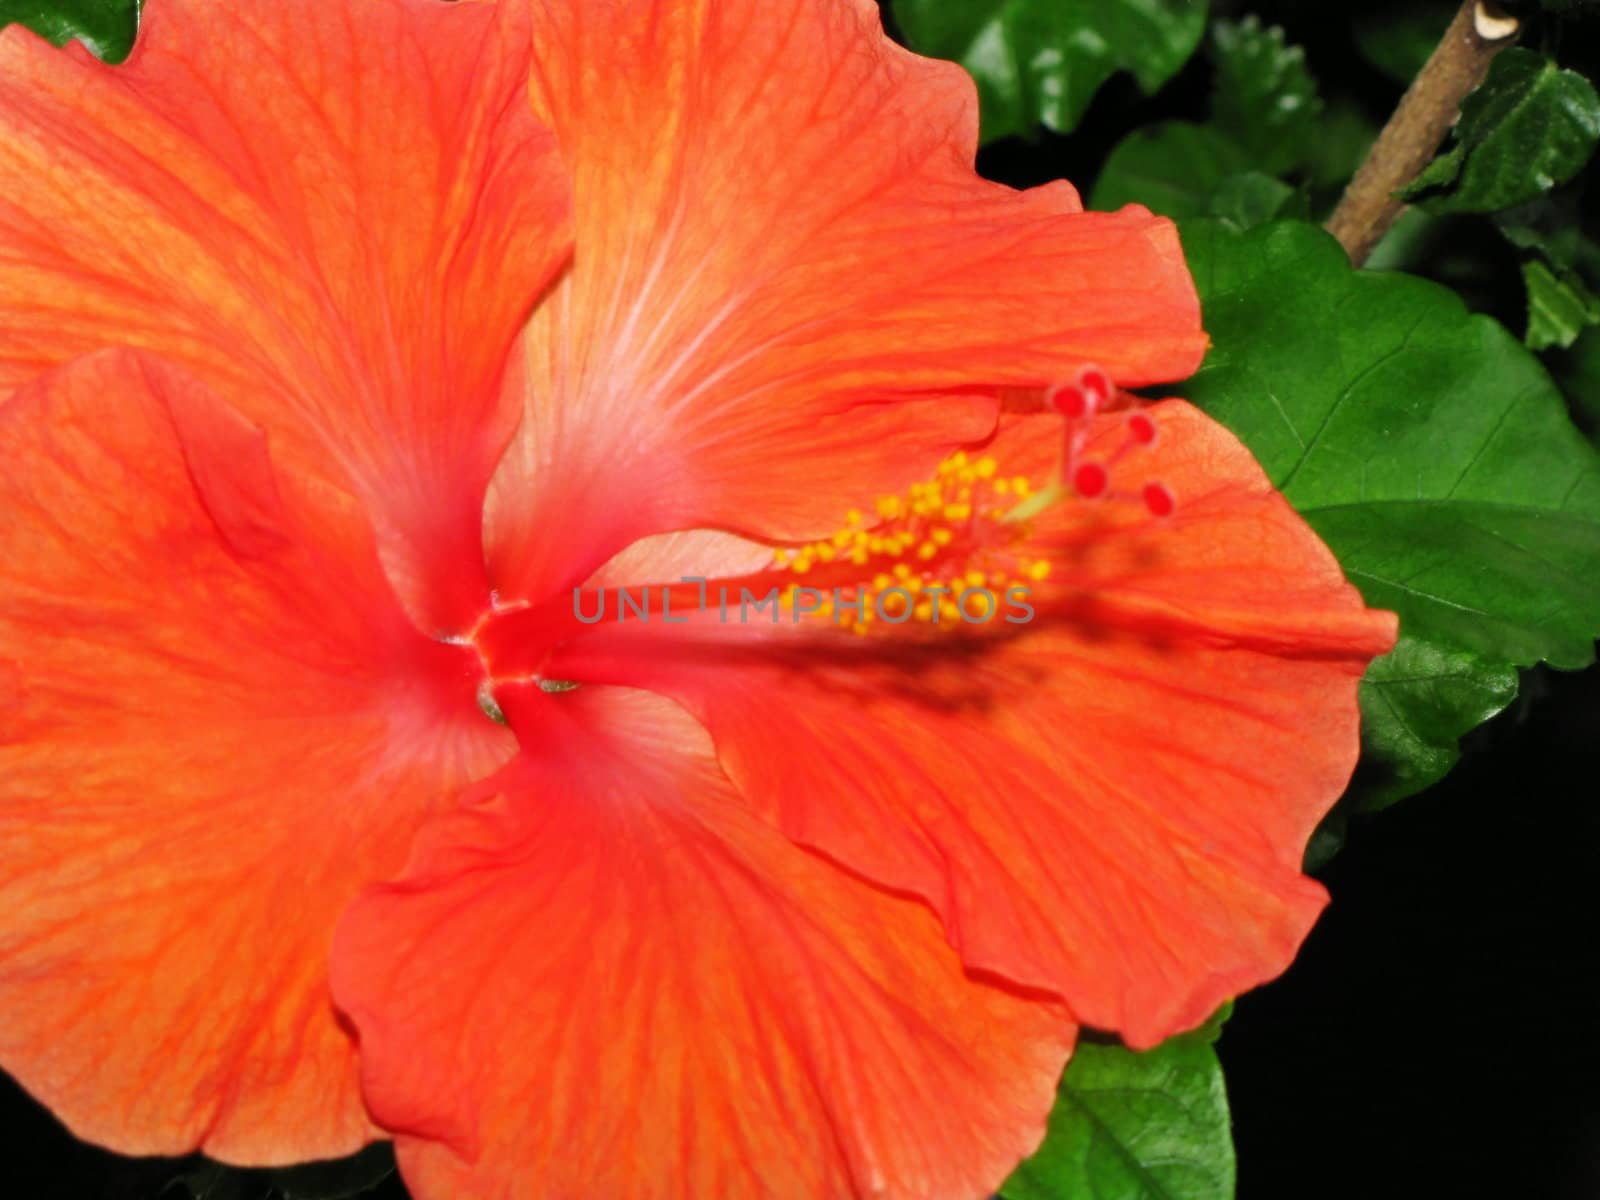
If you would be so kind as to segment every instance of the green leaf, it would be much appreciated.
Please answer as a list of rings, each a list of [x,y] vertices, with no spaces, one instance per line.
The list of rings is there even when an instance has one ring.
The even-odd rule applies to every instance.
[[[1090,196],[1090,207],[1109,211],[1130,203],[1140,203],[1168,217],[1181,218],[1209,215],[1212,197],[1226,178],[1248,167],[1245,156],[1232,140],[1212,126],[1175,121],[1136,129],[1112,151]]]
[[[1253,15],[1240,22],[1218,21],[1212,32],[1212,55],[1216,69],[1212,105],[1212,123],[1243,149],[1252,168],[1273,176],[1290,170],[1304,162],[1321,107],[1316,84],[1306,68],[1304,50],[1286,44],[1282,28],[1262,26]]]
[[[1366,755],[1358,779],[1361,806],[1375,810],[1411,795],[1444,777],[1460,758],[1459,739],[1509,705],[1517,696],[1520,675],[1515,667],[1488,662],[1476,655],[1445,649],[1423,640],[1404,637],[1393,652],[1375,661],[1364,676],[1360,697]]]
[[[1529,49],[1514,48],[1498,55],[1484,84],[1466,100],[1450,148],[1421,174],[1404,195],[1435,212],[1494,212],[1527,202],[1573,177],[1591,157],[1600,139],[1600,96],[1586,78]]]
[[[893,11],[910,46],[920,53],[958,61],[976,78],[982,103],[982,133],[985,141],[1008,134],[1031,133],[1039,123],[1064,133],[1073,129],[1104,82],[1119,71],[1130,71],[1146,94],[1153,94],[1185,65],[1200,43],[1206,20],[1206,0],[893,0]]]
[[[1600,611],[1600,458],[1572,426],[1558,390],[1535,358],[1498,323],[1468,311],[1449,289],[1401,274],[1354,271],[1335,242],[1316,227],[1290,221],[1239,234],[1211,220],[1185,226],[1185,245],[1201,291],[1214,351],[1185,391],[1245,440],[1279,488],[1327,542],[1370,604],[1400,613],[1402,644],[1374,666],[1362,689],[1369,765],[1383,776],[1366,802],[1387,803],[1439,777],[1454,759],[1457,738],[1515,694],[1514,669],[1543,661],[1564,669],[1592,663]]]
[[[1528,310],[1525,341],[1534,350],[1571,347],[1586,329],[1600,323],[1600,246],[1588,234],[1581,204],[1581,188],[1576,186],[1559,189],[1533,202],[1495,214],[1494,223],[1507,240],[1526,254],[1522,267]]]
[[[1529,317],[1525,340],[1530,349],[1541,350],[1556,346],[1569,348],[1587,327],[1600,323],[1600,300],[1574,272],[1553,270],[1543,259],[1535,258],[1523,263],[1523,276],[1527,292]]]
[[[93,53],[108,62],[122,62],[131,50],[137,33],[141,0],[0,0],[0,27],[18,22],[59,46],[75,38],[80,41]]]
[[[1281,218],[1309,219],[1309,202],[1304,192],[1270,176],[1253,170],[1228,177],[1219,185],[1210,198],[1209,213],[1239,230],[1245,230]]]
[[[1140,203],[1160,214],[1178,219],[1213,215],[1242,230],[1277,218],[1309,216],[1309,202],[1303,192],[1264,173],[1243,169],[1246,159],[1240,148],[1213,127],[1181,122],[1169,122],[1136,130],[1118,146],[1107,160],[1090,198],[1090,207],[1108,212],[1130,203]]]
[[[1113,149],[1093,190],[1090,206],[1106,210],[1137,202],[1172,218],[1219,215],[1241,229],[1285,215],[1303,215],[1309,204],[1298,190],[1274,178],[1306,162],[1321,101],[1298,48],[1286,46],[1281,29],[1262,27],[1254,17],[1240,22],[1219,21],[1213,32],[1212,54],[1216,67],[1211,121],[1203,125],[1176,121],[1135,129]]]
[[[1232,1200],[1235,1184],[1235,1164],[1224,1078],[1213,1047],[1230,1010],[1226,1008],[1201,1029],[1169,1040],[1149,1052],[1136,1053],[1120,1046],[1081,1042],[1063,1077],[1044,1144],[1000,1189],[1005,1200]]]
[[[1413,0],[1412,3],[1390,4],[1360,15],[1354,22],[1355,41],[1361,56],[1400,86],[1409,86],[1439,43],[1459,6],[1454,0]]]

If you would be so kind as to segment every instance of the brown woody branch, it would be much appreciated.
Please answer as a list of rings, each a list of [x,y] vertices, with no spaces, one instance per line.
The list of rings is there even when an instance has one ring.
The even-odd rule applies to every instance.
[[[1462,102],[1484,79],[1495,56],[1515,41],[1521,24],[1489,0],[1465,0],[1440,43],[1403,98],[1345,192],[1327,227],[1359,267],[1406,207],[1396,196],[1429,164],[1459,116]]]

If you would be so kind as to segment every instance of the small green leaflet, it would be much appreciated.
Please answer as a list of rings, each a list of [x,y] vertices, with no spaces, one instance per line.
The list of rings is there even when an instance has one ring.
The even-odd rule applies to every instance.
[[[1405,191],[1404,196],[1434,212],[1494,212],[1530,201],[1578,174],[1600,143],[1600,98],[1591,82],[1575,72],[1561,69],[1551,59],[1528,49],[1513,48],[1497,56],[1483,85],[1466,100],[1449,148]]]
[[[892,10],[910,46],[917,52],[960,62],[977,80],[981,101],[983,139],[1031,133],[1039,123],[1064,133],[1076,127],[1099,88],[1118,71],[1130,71],[1146,94],[1153,94],[1182,68],[1200,44],[1206,22],[1207,0],[893,0]]]
[[[0,0],[0,27],[16,22],[60,46],[75,38],[83,43],[92,53],[109,62],[121,62],[131,50],[137,33],[141,0]]]
[[[1228,1014],[1227,1008],[1200,1030],[1174,1038],[1147,1052],[1137,1053],[1116,1045],[1080,1043],[1062,1080],[1047,1135],[1039,1151],[1019,1168],[1001,1189],[1002,1200],[1230,1200],[1235,1194],[1235,1162],[1226,1089],[1214,1045]]]
[[[1600,300],[1575,273],[1555,269],[1542,259],[1534,257],[1523,264],[1523,278],[1527,290],[1529,317],[1525,340],[1530,349],[1537,351],[1555,346],[1569,348],[1587,327],[1600,324]]]
[[[1239,22],[1217,21],[1212,33],[1212,56],[1216,72],[1212,98],[1212,123],[1243,149],[1253,168],[1273,176],[1290,170],[1302,163],[1316,131],[1321,104],[1315,80],[1309,75],[1302,48],[1287,44],[1281,28],[1264,26],[1253,15]]]
[[[1524,252],[1522,271],[1529,306],[1525,340],[1531,349],[1570,348],[1586,329],[1600,324],[1600,246],[1587,236],[1581,204],[1581,183],[1556,191],[1532,203],[1496,214],[1495,223],[1507,240]],[[1568,392],[1575,401],[1584,398]]]
[[[1457,739],[1515,696],[1516,669],[1542,661],[1571,670],[1592,663],[1600,621],[1600,459],[1568,419],[1561,396],[1537,360],[1509,333],[1487,317],[1469,315],[1454,293],[1427,281],[1390,273],[1353,271],[1336,242],[1314,226],[1288,221],[1240,234],[1213,220],[1186,225],[1183,239],[1202,295],[1214,351],[1183,391],[1245,440],[1279,488],[1327,542],[1370,604],[1401,614],[1401,644],[1373,666],[1363,686],[1365,804],[1378,807],[1441,778],[1458,756]]]
[[[1091,206],[1105,211],[1138,202],[1174,219],[1215,215],[1242,229],[1277,217],[1302,215],[1307,205],[1302,193],[1275,178],[1305,164],[1318,139],[1313,136],[1321,106],[1315,83],[1305,68],[1303,51],[1286,44],[1281,30],[1260,24],[1253,16],[1240,22],[1218,21],[1213,30],[1210,54],[1215,67],[1211,119],[1207,124],[1173,121],[1136,129],[1113,150],[1092,193]]]

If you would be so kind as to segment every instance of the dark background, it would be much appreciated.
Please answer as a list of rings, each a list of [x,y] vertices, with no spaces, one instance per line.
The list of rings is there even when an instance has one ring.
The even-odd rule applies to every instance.
[[[1234,1110],[1243,1200],[1401,1199],[1592,1200],[1600,1196],[1600,950],[1600,804],[1600,671],[1539,675],[1526,690],[1539,693],[1478,732],[1470,759],[1440,785],[1381,814],[1354,821],[1346,848],[1319,874],[1334,900],[1288,974],[1241,999],[1219,1045]]]

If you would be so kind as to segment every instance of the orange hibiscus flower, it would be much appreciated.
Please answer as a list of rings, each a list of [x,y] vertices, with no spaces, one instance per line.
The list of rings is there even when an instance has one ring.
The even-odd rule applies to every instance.
[[[1064,183],[1019,194],[974,175],[975,99],[963,74],[893,47],[868,0],[500,0],[292,0],[256,5],[150,0],[139,47],[115,70],[11,28],[0,36],[0,1042],[0,1063],[81,1135],[130,1153],[205,1152],[256,1165],[334,1156],[389,1135],[418,1197],[980,1197],[1034,1147],[1080,1024],[1148,1046],[1285,967],[1326,898],[1298,869],[1303,844],[1354,765],[1359,673],[1393,638],[1231,435],[1179,401],[1129,412],[1113,390],[1184,377],[1204,352],[1197,305],[1172,226],[1140,210],[1088,215]],[[727,617],[722,596],[779,601]]]

